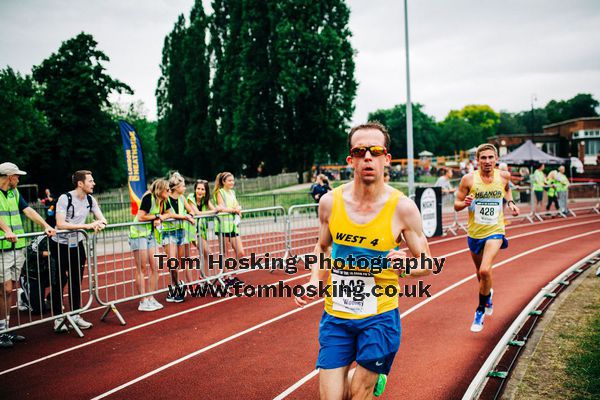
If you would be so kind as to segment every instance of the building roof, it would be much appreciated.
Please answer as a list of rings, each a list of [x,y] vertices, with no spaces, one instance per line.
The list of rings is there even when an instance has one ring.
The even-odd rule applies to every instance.
[[[597,117],[582,117],[563,121],[543,126],[544,129],[547,128],[563,125],[573,122],[580,121],[600,121],[600,116],[595,116]]]

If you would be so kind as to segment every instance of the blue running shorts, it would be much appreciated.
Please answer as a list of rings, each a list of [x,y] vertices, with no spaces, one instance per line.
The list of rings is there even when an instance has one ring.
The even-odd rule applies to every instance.
[[[384,313],[361,319],[346,319],[335,317],[324,311],[320,324],[319,335],[320,348],[316,368],[332,369],[350,365],[354,360],[363,367],[374,372],[387,375],[390,371],[395,356],[399,348],[401,335],[400,315],[398,308]]]
[[[471,252],[476,254],[480,254],[484,247],[487,240],[492,239],[502,239],[503,242],[500,249],[504,249],[508,247],[508,241],[503,234],[495,234],[485,238],[479,239],[468,237],[468,246]]]

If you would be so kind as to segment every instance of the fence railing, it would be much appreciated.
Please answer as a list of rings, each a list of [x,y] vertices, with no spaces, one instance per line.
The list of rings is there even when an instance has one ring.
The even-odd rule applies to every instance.
[[[116,308],[120,303],[140,300],[140,311],[152,311],[144,308],[155,294],[168,292],[167,301],[179,301],[172,287],[179,287],[182,280],[189,284],[219,284],[223,287],[229,276],[256,269],[227,268],[224,263],[227,258],[239,259],[252,254],[269,255],[273,258],[283,259],[312,252],[318,236],[319,223],[317,204],[297,204],[285,208],[281,205],[243,210],[241,218],[226,213],[196,217],[193,223],[181,220],[177,221],[175,232],[162,226],[154,226],[154,222],[142,223],[127,222],[109,225],[99,233],[59,231],[60,245],[40,232],[17,235],[22,241],[12,244],[0,236],[0,270],[3,281],[17,279],[21,282],[9,292],[2,292],[2,304],[7,305],[11,325],[0,333],[53,320],[58,322],[54,329],[73,328],[80,336],[87,323],[81,321],[79,314],[89,309],[94,301],[107,309],[102,318],[112,311],[124,325],[125,320]],[[568,207],[579,212],[600,212],[599,185],[586,185],[593,195],[585,201],[570,202]],[[457,234],[460,229],[465,229],[463,224],[466,213],[458,214],[451,211],[442,215],[447,232]],[[170,259],[181,260],[186,257],[194,268],[181,270],[181,265],[170,266]],[[525,198],[520,205],[524,214],[531,211],[528,207],[529,199]],[[134,234],[141,226],[143,234]]]

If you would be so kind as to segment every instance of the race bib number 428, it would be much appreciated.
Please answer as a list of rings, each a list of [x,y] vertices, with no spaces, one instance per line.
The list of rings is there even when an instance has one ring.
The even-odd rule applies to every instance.
[[[498,223],[501,210],[501,206],[496,202],[492,202],[480,201],[475,204],[475,222],[479,224],[488,225],[494,225]]]

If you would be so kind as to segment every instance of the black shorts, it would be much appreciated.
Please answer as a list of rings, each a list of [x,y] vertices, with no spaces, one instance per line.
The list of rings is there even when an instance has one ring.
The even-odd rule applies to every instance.
[[[239,233],[233,232],[217,232],[217,235],[224,237],[230,237],[228,238],[238,237],[239,235]]]
[[[541,191],[534,191],[537,201],[540,202],[543,200],[543,192],[544,194],[543,190]]]

